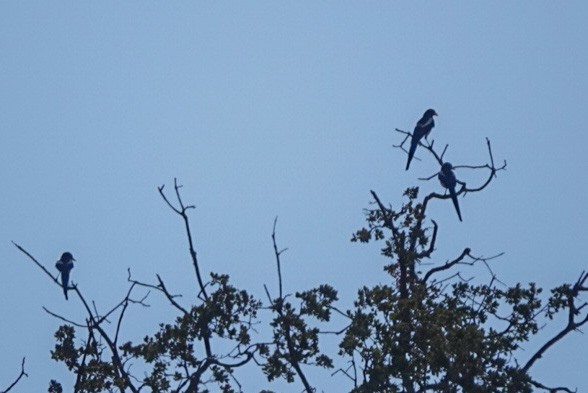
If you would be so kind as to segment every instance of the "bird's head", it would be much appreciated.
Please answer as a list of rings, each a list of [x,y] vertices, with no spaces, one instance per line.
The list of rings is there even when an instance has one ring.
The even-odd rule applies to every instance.
[[[64,252],[61,257],[60,259],[61,261],[66,263],[71,261],[75,261],[72,254],[69,252]]]
[[[442,164],[441,171],[444,173],[451,172],[451,171],[453,168],[452,164],[448,162],[446,162]]]
[[[432,118],[434,116],[438,116],[438,115],[434,109],[429,109],[424,113],[423,117],[429,119],[427,118]]]

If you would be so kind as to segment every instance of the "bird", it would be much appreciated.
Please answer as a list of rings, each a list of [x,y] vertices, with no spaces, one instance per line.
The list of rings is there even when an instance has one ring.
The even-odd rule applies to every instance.
[[[446,162],[441,165],[441,170],[438,174],[438,178],[441,184],[444,188],[448,189],[460,221],[461,223],[462,219],[461,214],[455,189],[457,182],[455,174],[453,172],[453,168],[452,163]]]
[[[435,124],[433,118],[433,117],[438,115],[434,109],[427,109],[424,113],[420,120],[417,123],[414,129],[412,136],[411,143],[408,155],[408,159],[406,167],[407,171],[413,158],[417,147],[421,139],[428,136]]]
[[[63,290],[66,300],[68,300],[68,290],[70,271],[74,268],[73,261],[77,261],[73,257],[73,255],[69,252],[64,252],[61,257],[56,263],[55,265],[58,270],[61,274],[61,279]]]

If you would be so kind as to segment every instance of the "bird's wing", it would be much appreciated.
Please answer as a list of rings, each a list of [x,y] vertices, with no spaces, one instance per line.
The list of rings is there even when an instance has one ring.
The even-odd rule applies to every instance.
[[[438,173],[438,178],[441,184],[444,188],[449,188],[449,185],[447,177],[445,173],[441,172]]]
[[[417,122],[417,127],[426,128],[430,126],[434,125],[434,121],[433,117],[430,117],[429,119],[425,121],[424,119],[419,120],[418,124]]]

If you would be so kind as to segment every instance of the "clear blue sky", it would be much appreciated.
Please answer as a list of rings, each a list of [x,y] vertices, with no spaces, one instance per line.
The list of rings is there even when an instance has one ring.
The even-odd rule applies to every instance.
[[[47,315],[40,307],[83,321],[82,307],[74,300],[65,303],[61,291],[9,242],[15,240],[51,268],[63,250],[71,250],[78,261],[72,276],[84,292],[104,312],[125,294],[127,267],[137,279],[150,280],[159,272],[173,291],[193,297],[194,282],[181,223],[162,202],[155,187],[180,179],[185,200],[198,206],[191,216],[203,270],[229,273],[236,284],[264,298],[263,283],[276,288],[270,233],[274,216],[279,215],[278,242],[289,250],[283,255],[285,290],[293,292],[329,282],[340,290],[340,308],[349,308],[357,287],[390,281],[381,269],[387,261],[378,255],[378,246],[350,244],[350,234],[363,225],[362,209],[368,206],[370,188],[397,207],[405,187],[420,184],[424,192],[440,189],[436,181],[420,183],[416,178],[431,175],[430,161],[417,161],[405,172],[405,154],[391,146],[400,140],[394,128],[411,129],[428,106],[440,112],[432,138],[450,145],[447,157],[455,164],[486,163],[485,136],[492,140],[496,160],[508,160],[508,167],[486,191],[460,200],[464,222],[459,224],[449,201],[432,203],[429,213],[440,225],[439,246],[432,263],[441,263],[470,246],[476,255],[506,254],[491,265],[505,283],[536,281],[545,288],[575,280],[588,263],[585,256],[588,186],[586,107],[588,100],[588,2],[503,2],[295,2],[177,2],[172,5],[153,2],[11,2],[0,2],[0,178],[2,182],[0,250],[3,272],[0,288],[1,389],[18,374],[21,356],[26,356],[29,376],[14,392],[46,391],[49,378],[58,378],[69,388],[74,378],[50,358],[54,331],[61,322]],[[586,393],[587,337],[577,333],[565,339],[534,367],[533,375],[548,385],[566,384]],[[156,294],[151,294],[153,309],[132,311],[124,332],[133,339],[156,329],[156,323],[171,318]],[[348,382],[327,372],[312,374],[312,382],[327,392],[342,392]],[[519,357],[523,362],[566,321],[560,319],[541,333],[540,339],[526,344]],[[242,380],[248,392],[270,387],[259,373]],[[487,280],[483,270],[465,271]],[[299,384],[279,389],[299,393]]]

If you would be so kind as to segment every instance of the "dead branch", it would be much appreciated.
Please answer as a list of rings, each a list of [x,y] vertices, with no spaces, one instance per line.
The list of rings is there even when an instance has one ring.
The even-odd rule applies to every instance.
[[[278,274],[279,294],[279,298],[282,299],[283,297],[283,290],[282,281],[281,266],[280,255],[288,249],[286,248],[278,251],[276,240],[276,229],[277,221],[278,217],[276,216],[274,220],[272,234],[272,239],[275,257],[276,257],[277,270]]]
[[[187,211],[189,209],[195,209],[194,205],[185,206],[181,198],[180,189],[182,186],[177,184],[177,178],[174,178],[174,187],[177,200],[180,208],[176,208],[168,199],[164,192],[165,185],[158,187],[159,193],[163,199],[172,210],[182,217],[184,223],[186,235],[187,235],[189,246],[189,250],[197,279],[201,291],[198,293],[198,297],[203,296],[204,300],[208,300],[208,297],[204,283],[201,276],[197,255],[193,242]]]

